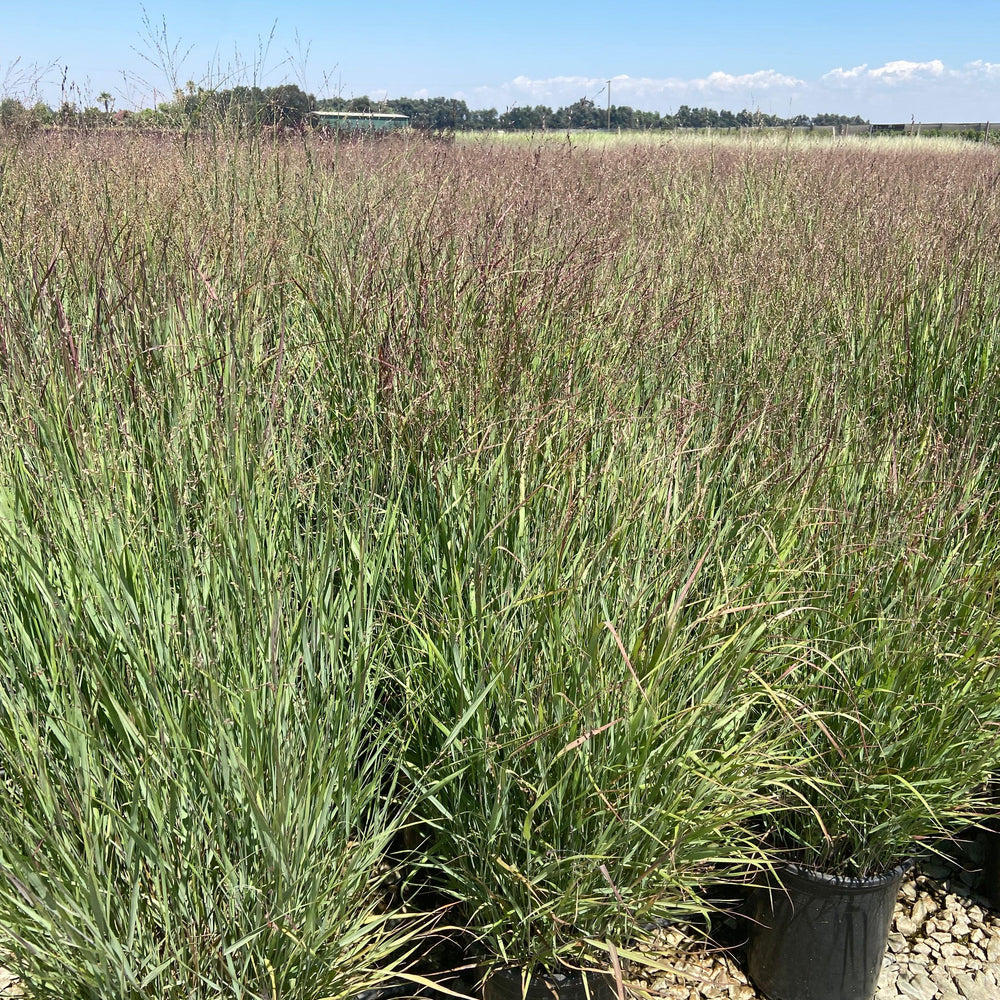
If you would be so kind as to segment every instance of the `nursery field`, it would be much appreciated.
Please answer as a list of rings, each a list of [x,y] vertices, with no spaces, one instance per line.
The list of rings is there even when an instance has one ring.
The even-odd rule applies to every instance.
[[[366,143],[50,133],[0,138],[0,952],[39,1000],[346,999],[403,975],[415,988],[454,966],[605,967],[658,962],[644,942],[667,923],[709,933],[720,901],[792,862],[843,877],[878,875],[984,816],[999,758],[1000,152],[957,143],[711,139],[579,143],[576,138],[444,144],[409,137]]]

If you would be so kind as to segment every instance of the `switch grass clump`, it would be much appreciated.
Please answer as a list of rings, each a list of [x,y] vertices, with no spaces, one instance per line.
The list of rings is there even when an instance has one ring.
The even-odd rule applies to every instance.
[[[941,144],[728,140],[580,143],[568,138],[445,145],[398,137],[378,142],[53,132],[0,137],[0,405],[0,949],[36,998],[207,997],[346,998],[400,976],[431,983],[460,946],[474,962],[542,968],[652,959],[642,940],[664,921],[710,924],[722,882],[744,882],[788,860],[866,875],[976,818],[997,759],[997,476],[1000,445],[1000,210],[996,152]]]

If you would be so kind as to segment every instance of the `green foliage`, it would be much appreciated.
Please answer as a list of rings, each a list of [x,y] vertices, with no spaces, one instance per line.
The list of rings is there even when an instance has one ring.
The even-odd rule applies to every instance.
[[[0,128],[11,129],[23,126],[27,122],[28,113],[19,100],[12,98],[5,98],[0,101]]]
[[[693,922],[711,910],[703,896],[705,884],[738,880],[768,861],[749,821],[768,807],[766,775],[778,782],[785,773],[779,719],[750,675],[763,654],[764,614],[734,620],[718,607],[678,624],[685,583],[663,578],[640,554],[648,543],[686,534],[679,523],[655,526],[668,492],[647,475],[656,464],[643,434],[629,428],[619,446],[645,459],[629,470],[617,464],[609,433],[595,426],[579,443],[578,455],[542,453],[507,442],[469,477],[451,462],[418,492],[421,525],[435,525],[438,543],[412,572],[412,593],[406,593],[412,638],[404,645],[414,739],[406,756],[407,774],[420,795],[423,841],[417,861],[431,885],[456,903],[456,917],[501,961],[555,964],[600,961],[600,950],[626,952],[658,922]],[[612,485],[588,478],[586,470],[615,468],[622,479]],[[651,575],[640,581],[623,568],[641,566]],[[718,536],[733,530],[728,518],[719,519]],[[552,465],[578,484],[561,483]],[[523,497],[515,511],[504,498]]]
[[[814,125],[820,126],[839,125],[861,125],[868,123],[859,116],[849,116],[833,113],[821,113],[813,117],[812,121]]]
[[[400,728],[382,702],[381,637],[375,619],[379,575],[357,560],[347,522],[327,519],[339,495],[288,475],[302,464],[301,446],[233,397],[219,409],[205,393],[204,375],[168,364],[141,372],[115,367],[91,376],[57,407],[51,391],[35,401],[33,427],[3,458],[0,500],[0,759],[6,784],[0,840],[0,907],[14,964],[35,997],[343,997],[380,982],[404,956],[415,923],[388,906],[387,848],[406,820],[406,797],[393,795]],[[208,420],[241,427],[222,449],[204,433]],[[8,415],[22,413],[31,396],[27,387],[3,397]],[[129,397],[138,374],[147,404],[137,410]],[[323,527],[307,534],[300,529],[323,511]],[[112,416],[122,404],[131,410],[124,422]]]
[[[443,146],[403,135],[391,144],[268,143],[216,133],[75,135],[40,129],[0,145],[0,413],[0,768],[0,947],[38,998],[347,997],[400,971],[423,974],[442,922],[490,963],[574,964],[613,950],[634,959],[654,922],[711,917],[710,881],[743,879],[786,858],[868,873],[973,816],[997,755],[997,507],[1000,206],[991,151],[893,141],[819,146],[792,138],[480,141]]]

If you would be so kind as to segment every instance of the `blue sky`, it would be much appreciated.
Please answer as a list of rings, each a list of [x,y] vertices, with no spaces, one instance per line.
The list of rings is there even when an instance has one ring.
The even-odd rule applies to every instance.
[[[668,112],[682,104],[739,110],[745,107],[782,115],[831,111],[883,121],[1000,120],[1000,2],[996,0],[813,3],[780,1],[755,5],[724,0],[672,5],[511,0],[488,6],[440,0],[418,3],[386,0],[374,7],[307,0],[194,2],[183,0],[145,7],[115,0],[84,5],[57,0],[35,6],[19,0],[0,0],[0,93],[59,101],[64,66],[72,98],[88,104],[106,89],[121,109],[142,106],[170,91],[173,80],[209,85],[297,83],[318,96],[455,96],[475,107],[504,108],[525,103],[558,106],[587,95],[603,106],[610,77],[613,103]],[[162,56],[173,49],[176,55],[173,72]]]

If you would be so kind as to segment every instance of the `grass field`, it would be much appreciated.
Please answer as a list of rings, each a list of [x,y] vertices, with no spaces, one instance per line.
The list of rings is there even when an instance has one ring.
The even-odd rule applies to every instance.
[[[1000,314],[1000,152],[950,142],[697,139],[393,141],[353,144],[49,133],[0,139],[0,758],[0,948],[36,998],[347,998],[400,972],[421,979],[460,950],[483,962],[549,966],[634,959],[657,921],[707,924],[719,883],[743,881],[787,858],[853,876],[878,872],[977,816],[1000,753],[997,608]]]

